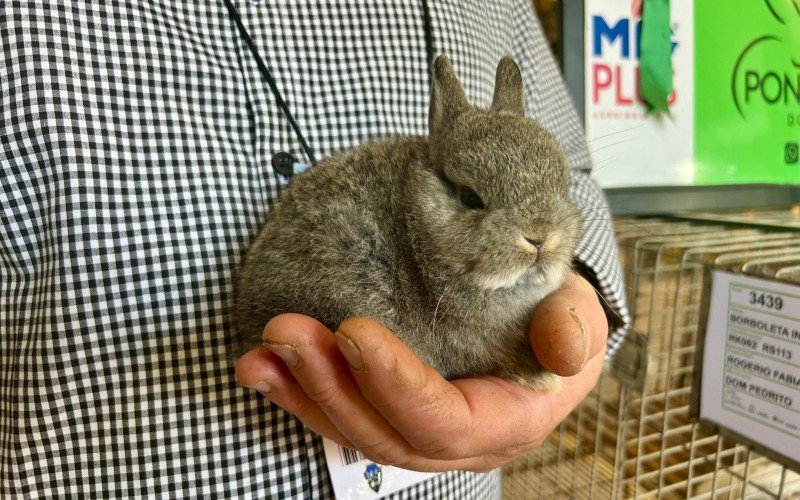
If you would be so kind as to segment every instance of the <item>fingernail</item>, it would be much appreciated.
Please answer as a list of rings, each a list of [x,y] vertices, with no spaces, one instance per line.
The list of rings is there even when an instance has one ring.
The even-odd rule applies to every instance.
[[[291,368],[295,368],[299,366],[300,360],[297,350],[297,346],[289,344],[285,344],[268,341],[264,341],[263,345],[279,357]]]
[[[364,365],[362,354],[354,342],[342,333],[337,331],[335,335],[338,348],[352,369],[357,371],[362,369]]]
[[[583,353],[582,357],[583,361],[580,368],[583,368],[588,360],[588,336],[585,324],[581,316],[577,312],[575,307],[569,307],[568,310],[570,315],[575,322],[579,327],[582,334],[582,347]]]
[[[271,385],[265,380],[263,380],[258,382],[252,386],[250,388],[255,390],[263,395],[267,395],[271,390]]]

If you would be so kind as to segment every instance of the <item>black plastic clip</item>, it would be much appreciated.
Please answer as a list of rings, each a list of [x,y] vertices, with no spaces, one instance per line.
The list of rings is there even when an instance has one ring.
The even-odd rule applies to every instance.
[[[271,160],[272,166],[276,172],[285,177],[292,177],[306,171],[310,165],[300,162],[297,158],[291,154],[286,152],[280,152],[273,155]]]

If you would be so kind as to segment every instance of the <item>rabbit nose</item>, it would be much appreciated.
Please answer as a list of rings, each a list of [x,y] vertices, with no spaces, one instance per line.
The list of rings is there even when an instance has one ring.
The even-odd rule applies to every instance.
[[[539,238],[535,238],[525,237],[525,240],[537,250],[537,253],[541,251],[541,247],[543,243],[543,240]]]

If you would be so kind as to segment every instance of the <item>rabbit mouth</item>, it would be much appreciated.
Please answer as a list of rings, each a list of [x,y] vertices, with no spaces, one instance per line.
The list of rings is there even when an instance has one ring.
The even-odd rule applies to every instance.
[[[504,253],[484,252],[467,266],[473,276],[478,287],[485,291],[492,291],[502,289],[508,289],[521,286],[528,287],[535,287],[543,285],[547,278],[546,270],[540,255],[532,254],[527,252]]]
[[[525,267],[517,270],[510,270],[506,272],[499,273],[483,274],[477,277],[479,287],[486,291],[493,291],[501,289],[508,289],[518,287],[537,287],[546,283],[547,279],[546,275],[540,270],[530,266]]]

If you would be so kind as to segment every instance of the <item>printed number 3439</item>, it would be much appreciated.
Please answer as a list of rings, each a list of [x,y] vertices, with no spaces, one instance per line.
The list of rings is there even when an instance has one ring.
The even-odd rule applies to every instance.
[[[749,293],[749,303],[753,305],[758,305],[767,308],[777,310],[781,310],[783,306],[783,298],[779,296],[766,293],[762,293],[751,291]]]

